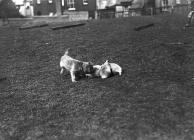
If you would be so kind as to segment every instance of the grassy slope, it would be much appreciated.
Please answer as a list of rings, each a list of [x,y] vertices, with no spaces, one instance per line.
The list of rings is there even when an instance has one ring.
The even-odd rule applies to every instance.
[[[7,77],[7,80],[2,80],[0,84],[1,88],[0,97],[0,138],[19,140],[26,139],[26,140],[37,139],[41,140],[80,139],[112,140],[131,139],[172,139],[194,138],[194,120],[194,82],[192,79],[194,76],[194,47],[188,44],[182,45],[173,45],[167,43],[179,42],[194,43],[194,39],[193,28],[181,30],[181,28],[184,23],[184,18],[171,17],[167,16],[165,17],[138,17],[97,21],[92,21],[81,27],[52,31],[48,27],[18,31],[13,25],[9,28],[4,28],[0,27],[0,31],[4,36],[0,36],[1,46],[1,73],[0,77]],[[97,64],[102,64],[106,59],[119,64],[123,67],[124,73],[122,77],[116,76],[105,80],[97,79],[83,79],[77,83],[71,83],[69,75],[60,76],[59,60],[65,49],[71,47],[70,54],[75,58],[86,61],[91,61]],[[151,23],[154,22],[156,26],[137,32],[132,29],[139,25]]]

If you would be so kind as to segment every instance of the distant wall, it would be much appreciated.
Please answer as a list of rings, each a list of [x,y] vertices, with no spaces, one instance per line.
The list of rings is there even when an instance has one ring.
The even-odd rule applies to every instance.
[[[84,20],[88,20],[89,16],[89,15],[88,11],[74,11],[68,12],[68,11],[64,13],[64,15],[69,17],[69,19],[68,17],[69,21],[75,21]]]
[[[33,19],[34,21],[45,22],[51,23],[56,22],[68,22],[69,21],[69,17],[67,16],[59,16],[61,17],[55,16],[34,16]]]
[[[43,16],[35,16],[32,18],[36,21],[41,21],[52,22],[50,23],[55,22],[66,22],[77,21],[84,20],[88,20],[89,15],[88,11],[78,11],[80,12],[76,11],[72,11],[70,12],[66,12],[61,16],[47,16],[49,15]]]
[[[187,5],[178,5],[174,7],[174,13],[186,16],[189,12],[189,6]]]

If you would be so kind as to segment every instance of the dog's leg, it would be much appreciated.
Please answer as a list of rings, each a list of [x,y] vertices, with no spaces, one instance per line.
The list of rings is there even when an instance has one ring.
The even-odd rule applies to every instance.
[[[106,79],[108,77],[106,76],[101,76],[102,79]]]
[[[71,74],[71,78],[72,82],[77,82],[75,79],[75,74],[72,70],[70,73]]]
[[[61,74],[63,74],[64,70],[64,68],[62,66],[60,73]]]
[[[75,70],[74,72],[75,67],[74,69],[75,65],[73,65],[70,71],[71,77],[72,82],[77,82],[75,78],[76,78],[75,75]]]
[[[119,74],[121,77],[122,73],[122,70],[119,70]]]

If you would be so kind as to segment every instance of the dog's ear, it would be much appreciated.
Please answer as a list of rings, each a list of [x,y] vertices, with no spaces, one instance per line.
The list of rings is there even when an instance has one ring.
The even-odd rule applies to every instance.
[[[68,55],[70,48],[67,48],[64,55]]]
[[[104,64],[108,64],[109,62],[107,59]]]

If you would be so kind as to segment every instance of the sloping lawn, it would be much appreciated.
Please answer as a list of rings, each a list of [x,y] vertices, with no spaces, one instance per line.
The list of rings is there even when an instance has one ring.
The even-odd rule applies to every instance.
[[[186,18],[177,16],[157,16],[155,17],[136,17],[94,21],[90,21],[84,26],[66,29],[56,30],[50,30],[51,25],[46,27],[23,30],[18,29],[19,25],[12,24],[8,26],[0,27],[0,93],[0,139],[3,140],[115,140],[175,140],[189,140],[194,139],[194,32],[194,28],[182,29]],[[115,76],[104,80],[96,78],[90,79],[82,79],[77,83],[72,83],[70,76],[67,72],[61,77],[59,63],[61,57],[67,48],[70,48],[70,55],[77,59],[85,61],[91,61],[97,64],[101,64],[107,60],[117,63],[123,68],[124,72],[122,76]],[[146,25],[154,22],[154,26],[140,31],[135,31],[134,28],[141,25]]]

